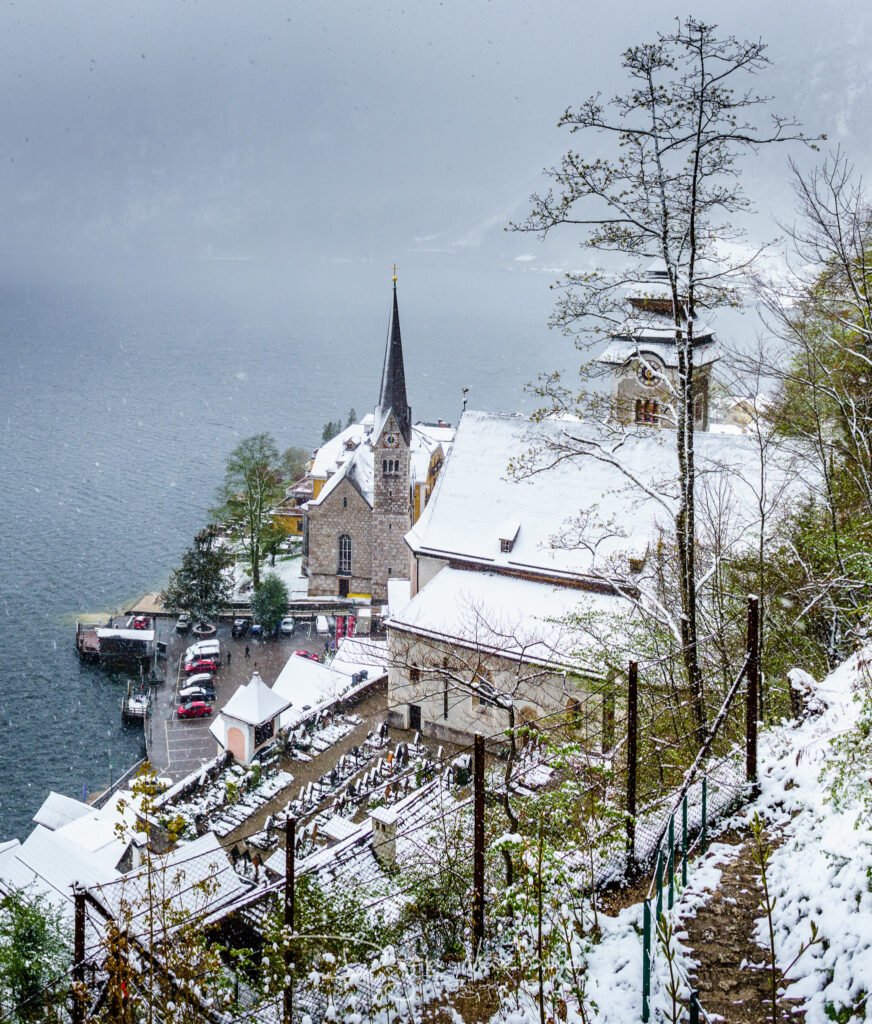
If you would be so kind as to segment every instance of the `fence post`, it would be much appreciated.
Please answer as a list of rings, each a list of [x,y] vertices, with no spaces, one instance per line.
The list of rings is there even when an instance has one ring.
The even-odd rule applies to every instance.
[[[473,955],[476,960],[483,946],[485,929],[484,903],[485,865],[484,849],[485,841],[484,825],[485,807],[485,774],[484,770],[485,750],[484,737],[477,732],[474,739],[474,763],[473,767],[474,799],[473,904]]]
[[[704,852],[707,850],[707,775],[702,778],[702,806],[701,810],[702,816],[701,847],[701,851]]]
[[[668,872],[668,897],[667,906],[669,910],[673,910],[674,900],[675,860],[674,827],[674,816],[671,815],[669,825],[669,852],[667,864]]]
[[[663,877],[663,864],[662,847],[658,852],[657,856],[655,876],[656,874],[656,890],[657,894],[656,915],[658,922],[662,912],[662,899]]]
[[[296,822],[294,816],[288,815],[285,827],[285,874],[283,920],[286,932],[284,947],[284,969],[285,975],[283,993],[283,1024],[292,1024],[293,1012],[292,956],[290,937],[294,932],[295,865]]]
[[[626,824],[627,834],[627,873],[631,876],[635,874],[637,866],[635,856],[637,776],[638,690],[638,663],[632,660],[629,664],[628,677],[627,753],[627,782],[626,805],[627,820]]]
[[[643,949],[642,982],[642,1022],[648,1022],[650,1018],[650,975],[651,965],[650,958],[651,936],[651,914],[650,901],[646,899],[643,905]]]
[[[76,886],[73,891],[74,899],[74,951],[73,978],[75,985],[72,1004],[72,1024],[84,1024],[87,1002],[85,990],[85,892]]]
[[[686,887],[687,883],[687,866],[688,844],[688,817],[687,796],[685,793],[682,804],[682,887]]]
[[[759,676],[760,672],[759,655],[759,597],[749,594],[748,602],[747,651],[746,692],[746,780],[749,784],[752,796],[758,795],[757,737]]]
[[[699,994],[698,990],[691,990],[690,996],[689,1015],[689,1024],[700,1024],[700,1013]]]

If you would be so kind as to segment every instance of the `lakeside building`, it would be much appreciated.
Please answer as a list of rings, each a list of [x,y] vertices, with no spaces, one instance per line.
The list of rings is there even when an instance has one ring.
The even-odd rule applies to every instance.
[[[389,328],[379,396],[374,412],[348,427],[316,451],[308,477],[288,495],[286,513],[293,518],[303,515],[303,573],[308,579],[308,596],[351,598],[378,604],[386,603],[389,579],[409,577],[409,553],[403,537],[424,510],[437,480],[455,432],[448,423],[441,420],[434,424],[413,423],[407,393],[395,276]],[[300,503],[311,485],[311,497]]]

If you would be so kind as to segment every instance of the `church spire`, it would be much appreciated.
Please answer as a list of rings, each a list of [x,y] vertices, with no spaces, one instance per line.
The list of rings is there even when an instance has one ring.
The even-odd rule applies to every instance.
[[[397,284],[396,265],[393,266],[393,305],[387,341],[379,401],[376,413],[377,434],[381,429],[390,412],[394,414],[405,442],[409,444],[411,436],[411,412],[407,398],[397,296]]]

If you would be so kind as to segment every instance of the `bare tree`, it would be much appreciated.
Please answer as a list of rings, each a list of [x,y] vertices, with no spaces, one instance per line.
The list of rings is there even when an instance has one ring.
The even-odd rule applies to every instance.
[[[603,252],[629,255],[635,259],[659,259],[666,267],[678,373],[671,377],[650,366],[672,398],[667,418],[674,425],[678,475],[678,499],[672,513],[679,571],[681,655],[692,699],[699,742],[705,737],[706,725],[698,644],[694,426],[694,403],[698,393],[694,350],[699,310],[736,301],[735,280],[750,266],[755,254],[729,261],[722,244],[742,239],[733,219],[750,206],[739,185],[737,155],[765,145],[804,138],[792,120],[772,114],[770,131],[762,131],[750,118],[767,100],[746,88],[745,80],[768,65],[764,43],[717,37],[715,26],[689,18],[655,41],[626,50],[621,61],[632,83],[629,92],[604,104],[598,95],[565,112],[558,123],[572,132],[605,137],[616,147],[612,157],[589,158],[573,149],[548,173],[555,188],[532,198],[532,213],[515,229],[544,235],[568,225],[583,228],[585,246]],[[589,328],[607,329],[622,318],[622,284],[643,282],[640,267],[620,277],[598,272],[565,275],[553,322],[572,335]],[[564,447],[569,456],[590,455],[621,465],[619,452],[609,440],[595,440],[566,426]],[[586,395],[571,395],[554,376],[546,379],[542,391],[550,412],[592,412]]]

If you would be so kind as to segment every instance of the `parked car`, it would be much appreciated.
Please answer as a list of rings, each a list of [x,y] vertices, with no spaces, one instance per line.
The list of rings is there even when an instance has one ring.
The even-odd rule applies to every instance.
[[[187,686],[179,691],[179,699],[184,704],[189,704],[195,701],[199,701],[211,704],[217,699],[216,691],[212,688],[208,688],[200,686],[191,687]]]
[[[186,612],[182,612],[179,616],[176,623],[175,628],[178,633],[186,633],[190,631],[192,622],[190,614]]]
[[[211,672],[191,674],[186,678],[184,685],[188,688],[196,686],[210,688],[214,688],[214,678]]]
[[[310,659],[319,662],[320,658],[318,654],[302,649],[298,649],[293,652],[294,656],[302,657]]]
[[[132,625],[134,630],[148,630],[150,627],[150,619],[146,616],[134,616]]]
[[[324,615],[318,615],[316,618],[316,631],[318,635],[326,636],[330,633],[328,618]]]
[[[264,633],[262,625],[254,623],[252,623],[249,629],[249,633],[252,638],[262,638]]]
[[[280,626],[281,633],[285,635],[292,635],[295,628],[295,621],[292,616],[288,616],[282,619]]]
[[[199,655],[215,656],[216,658],[220,656],[220,642],[216,639],[197,641],[186,649],[186,661],[194,656]]]
[[[218,671],[218,665],[214,660],[204,658],[195,660],[185,665],[184,669],[187,674],[202,673],[214,673]]]
[[[236,638],[244,637],[248,632],[250,624],[250,620],[245,618],[238,618],[233,621],[231,631],[231,635]]]
[[[213,711],[212,706],[204,701],[194,701],[188,704],[183,704],[178,707],[177,714],[178,718],[194,718],[207,717],[211,715]]]

